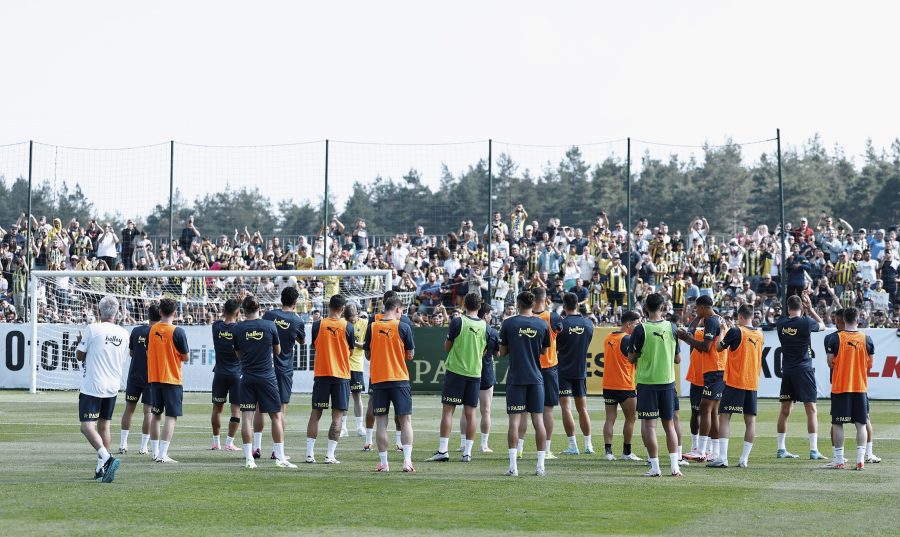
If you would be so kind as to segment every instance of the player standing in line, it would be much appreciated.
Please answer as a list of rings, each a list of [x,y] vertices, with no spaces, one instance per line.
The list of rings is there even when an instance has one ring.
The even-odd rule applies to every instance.
[[[854,423],[856,427],[857,456],[855,469],[860,471],[864,469],[864,463],[866,456],[866,425],[868,412],[867,387],[868,370],[872,366],[874,354],[874,345],[870,337],[857,329],[858,310],[851,307],[844,310],[844,330],[827,335],[825,341],[828,364],[833,370],[831,401],[832,428],[834,443],[834,460],[824,467],[834,469],[843,469],[846,462],[844,456],[844,423]]]
[[[268,311],[263,316],[263,320],[272,321],[278,330],[281,352],[275,355],[275,372],[278,385],[281,403],[280,417],[282,421],[282,431],[286,431],[286,410],[291,398],[294,368],[294,342],[304,345],[305,336],[305,326],[296,311],[296,306],[299,293],[296,287],[292,286],[283,288],[281,292],[281,308]],[[261,442],[261,434],[263,423],[263,415],[254,416],[254,456],[258,455]],[[276,456],[273,450],[270,458],[275,460]]]
[[[490,326],[492,315],[492,309],[489,304],[483,303],[477,316],[484,320],[487,325],[486,332],[486,344],[482,360],[479,400],[481,440],[481,453],[494,453],[488,444],[491,425],[491,413],[493,393],[496,380],[494,359],[499,354],[499,334],[497,330]],[[465,413],[461,413],[460,422],[460,431],[468,431],[468,424]]]
[[[443,382],[442,397],[442,413],[439,428],[439,448],[427,462],[449,462],[449,439],[452,429],[452,421],[457,405],[463,405],[463,411],[466,421],[466,429],[460,432],[465,438],[464,450],[461,458],[461,462],[470,462],[476,427],[475,412],[479,401],[483,360],[487,339],[487,323],[477,315],[482,304],[480,295],[471,293],[464,296],[465,315],[451,320],[444,348],[448,355],[445,362],[446,372]]]
[[[224,451],[240,451],[233,443],[240,427],[241,418],[240,397],[241,363],[234,351],[233,328],[238,320],[241,304],[237,299],[227,299],[223,306],[223,317],[214,322],[211,329],[216,362],[213,370],[214,374],[212,384],[212,406],[211,423],[213,436],[211,450],[222,449],[220,436],[221,428],[221,417],[226,399],[230,402],[231,413]]]
[[[509,467],[506,476],[518,476],[517,460],[519,456],[521,443],[519,438],[520,422],[525,420],[524,413],[530,413],[535,432],[537,455],[536,476],[545,476],[544,462],[546,443],[546,431],[544,427],[544,378],[541,372],[541,355],[550,348],[550,331],[545,321],[534,316],[533,311],[535,296],[531,292],[523,291],[516,297],[518,314],[503,321],[500,331],[500,356],[509,355],[506,396],[507,412],[509,419],[508,442]]]
[[[674,324],[663,319],[663,312],[666,302],[665,298],[658,293],[652,293],[646,298],[645,305],[649,320],[635,327],[630,338],[629,361],[636,365],[635,378],[637,385],[637,410],[641,425],[642,438],[647,451],[651,469],[643,475],[647,477],[659,477],[661,473],[659,461],[656,431],[657,420],[662,418],[670,459],[670,472],[672,476],[681,476],[677,446],[678,442],[673,420],[676,395],[675,388],[675,364],[680,362],[676,328]]]
[[[168,456],[169,445],[173,436],[177,418],[182,415],[183,390],[182,381],[182,363],[188,361],[189,346],[184,329],[173,324],[176,314],[178,305],[174,299],[164,297],[159,303],[160,321],[154,324],[150,331],[150,337],[148,345],[148,379],[151,385],[152,405],[152,415],[150,431],[151,437],[151,449],[155,462],[164,463],[173,463],[178,462]],[[160,434],[160,422],[163,412],[167,418]]]
[[[696,300],[696,310],[697,316],[691,324],[688,330],[679,329],[677,333],[679,338],[690,346],[697,353],[692,352],[691,361],[700,360],[704,386],[700,406],[699,449],[705,460],[715,460],[719,453],[718,408],[725,387],[724,374],[726,354],[717,352],[716,345],[721,339],[721,326],[718,317],[713,310],[712,298],[704,294]],[[703,328],[698,327],[702,320]]]
[[[94,478],[99,481],[107,483],[112,482],[121,462],[110,455],[110,424],[121,380],[124,363],[127,357],[125,342],[129,335],[124,329],[115,324],[120,305],[114,296],[106,295],[98,304],[101,323],[88,325],[81,332],[76,350],[76,360],[84,362],[83,375],[79,397],[79,416],[82,433],[97,453],[98,457]]]
[[[624,415],[622,460],[637,461],[642,460],[632,452],[632,443],[633,431],[636,420],[636,395],[635,366],[628,359],[630,336],[639,322],[640,316],[636,311],[625,311],[622,316],[620,328],[608,335],[603,344],[604,354],[604,366],[602,380],[606,417],[603,429],[606,461],[616,460],[612,447],[615,423],[617,415],[617,406],[620,406]]]
[[[363,422],[362,394],[365,390],[363,359],[364,361],[363,340],[368,322],[367,318],[361,316],[358,307],[355,303],[348,303],[344,311],[344,317],[353,327],[355,338],[355,344],[350,356],[350,391],[353,402],[356,425],[356,436],[364,437],[366,433]],[[341,437],[346,436],[346,413],[342,418],[342,426]]]
[[[700,410],[702,399],[704,385],[703,381],[702,362],[699,352],[691,350],[690,357],[686,379],[689,383],[689,400],[691,412],[689,425],[691,433],[691,449],[689,453],[683,456],[685,459],[698,461],[704,458],[705,454],[701,451],[700,446],[699,434],[700,426]]]
[[[133,328],[129,340],[129,352],[131,359],[125,390],[126,407],[121,420],[120,442],[119,453],[124,455],[128,449],[127,442],[132,418],[139,400],[143,403],[143,415],[141,441],[139,454],[148,454],[149,450],[151,414],[152,404],[149,384],[147,378],[147,347],[150,330],[153,325],[160,320],[158,306],[154,304],[148,308],[148,325],[143,325]]]
[[[793,295],[787,299],[788,317],[783,317],[776,322],[776,328],[782,350],[782,376],[780,393],[781,407],[777,423],[777,458],[798,458],[798,456],[787,451],[785,442],[787,421],[795,401],[803,402],[806,412],[810,451],[809,458],[813,460],[827,459],[819,452],[817,444],[817,390],[810,352],[811,332],[821,331],[825,329],[823,321],[814,310],[808,295],[808,290],[803,290],[802,297]]]
[[[579,425],[584,438],[584,454],[593,454],[590,417],[587,410],[586,371],[587,367],[587,351],[593,335],[593,323],[579,313],[578,296],[573,293],[564,293],[563,302],[566,317],[562,319],[561,329],[557,337],[557,347],[559,367],[559,394],[564,428],[568,443],[567,448],[561,453],[571,455],[579,455],[575,433],[575,422],[571,412],[573,399],[579,416]]]
[[[314,366],[314,381],[312,393],[312,409],[307,427],[306,463],[315,463],[314,451],[319,422],[324,410],[332,408],[331,424],[328,433],[328,443],[324,464],[338,464],[335,453],[340,435],[342,419],[348,409],[351,377],[350,366],[350,354],[356,343],[353,325],[343,318],[346,298],[339,294],[335,294],[329,300],[327,317],[315,322],[312,328],[312,340],[316,350],[316,358]]]
[[[376,420],[377,428],[376,435],[380,461],[376,468],[378,472],[389,472],[387,424],[390,407],[393,403],[396,419],[400,422],[402,448],[404,461],[403,472],[416,472],[411,460],[413,441],[413,431],[411,422],[412,402],[408,368],[405,361],[413,359],[415,345],[412,328],[401,321],[402,301],[395,295],[384,300],[384,316],[370,325],[367,331],[364,349],[370,362],[371,378],[370,382],[371,394],[370,400]]]
[[[728,449],[731,417],[734,412],[744,414],[745,430],[743,447],[738,466],[745,469],[748,465],[748,459],[754,442],[757,411],[757,393],[761,372],[764,341],[763,334],[752,326],[754,313],[751,305],[743,304],[737,311],[738,325],[730,327],[723,338],[717,345],[718,352],[728,352],[725,376],[725,387],[719,409],[719,457],[706,466],[716,468],[728,468]]]
[[[255,296],[248,295],[241,302],[245,320],[234,325],[232,330],[235,353],[241,361],[242,376],[240,387],[240,404],[242,412],[242,439],[246,468],[257,468],[254,460],[252,439],[254,414],[258,412],[269,414],[277,466],[283,468],[297,468],[287,458],[284,453],[284,438],[283,421],[281,415],[281,400],[274,365],[274,356],[281,353],[278,330],[274,322],[261,319],[259,315],[260,304]]]

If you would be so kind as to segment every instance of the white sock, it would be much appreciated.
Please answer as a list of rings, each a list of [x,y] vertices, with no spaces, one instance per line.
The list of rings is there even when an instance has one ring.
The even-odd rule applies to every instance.
[[[777,449],[780,450],[786,450],[785,437],[786,439],[786,433],[777,433]]]
[[[567,436],[568,443],[568,447],[570,448],[577,449],[577,441],[575,436],[569,436],[568,438]]]
[[[677,453],[669,453],[670,463],[670,469],[673,474],[679,471],[679,457]]]
[[[818,451],[817,442],[817,433],[809,433],[809,442],[810,450],[813,451]]]
[[[517,464],[518,448],[508,448],[509,468],[510,471],[517,472]]]
[[[234,442],[235,438],[231,436],[227,436],[226,439],[226,447],[230,447],[234,445]]]
[[[262,432],[254,432],[253,435],[253,448],[254,450],[259,449],[261,449],[262,436]]]
[[[648,459],[650,463],[652,473],[661,473],[659,463],[659,459],[658,457],[656,458],[650,458]]]
[[[460,435],[460,448],[465,449],[466,442],[466,438],[465,434],[461,432]]]
[[[220,446],[221,444],[221,435],[214,435],[212,438],[212,445],[215,446]]]
[[[98,456],[98,460],[97,464],[96,471],[99,471],[108,459],[111,457],[108,451],[105,447],[101,447],[101,448],[97,450]]]
[[[168,456],[168,450],[170,445],[170,441],[160,441],[159,452],[159,457],[160,459],[164,458]]]
[[[517,452],[521,454],[524,450],[524,443],[525,443],[524,439],[519,439],[517,443]]]
[[[834,450],[834,462],[837,463],[843,463],[845,462],[844,455],[844,449],[843,447],[839,448],[835,447]]]
[[[698,447],[700,454],[704,454],[708,451],[707,448],[709,437],[701,435],[698,438]]]
[[[482,448],[486,448],[488,447],[488,443],[489,433],[481,433],[481,446]]]
[[[710,452],[711,450],[712,454],[714,460],[718,458],[719,458],[719,439],[710,439],[711,447]]]
[[[584,445],[585,451],[592,450],[593,452],[592,435],[585,435],[584,438]]]
[[[468,440],[468,438],[465,442],[464,453],[463,451],[464,455],[472,456],[471,455],[472,449],[474,442],[474,440]]]
[[[678,459],[679,461],[683,459],[683,449],[681,445],[678,445],[677,448],[677,453]]]
[[[380,463],[383,465],[387,465],[388,463],[388,453],[389,452],[385,451],[383,452],[379,452]]]
[[[449,438],[447,437],[440,437],[439,440],[439,446],[438,451],[441,453],[447,453],[449,444]]]
[[[865,446],[865,453],[867,457],[870,457],[874,455],[873,452],[873,442],[867,442]]]
[[[284,449],[284,442],[280,443],[274,443],[274,451],[276,460],[285,460]]]
[[[411,465],[411,457],[413,445],[409,444],[402,445],[404,461],[404,465]]]
[[[743,446],[742,453],[740,459],[741,462],[747,463],[754,443],[744,441]]]
[[[729,439],[725,438],[719,438],[719,454],[718,459],[723,461],[727,463],[728,461],[728,449]]]
[[[397,445],[400,445],[401,443],[401,430],[400,432],[399,430],[395,432],[395,441]]]
[[[863,464],[865,460],[866,452],[866,446],[864,445],[861,445],[857,446],[857,464]]]
[[[699,435],[693,434],[691,436],[691,450],[692,452],[696,452],[699,448]]]
[[[129,434],[129,430],[124,430],[124,429],[120,431],[120,447],[126,447],[127,445],[128,438]]]
[[[333,440],[328,440],[326,455],[327,458],[335,458],[335,452],[338,442]]]
[[[306,441],[306,457],[310,457],[314,456],[314,450],[316,439],[312,438],[307,438]]]
[[[544,449],[545,454],[551,452],[551,447],[550,449],[551,444],[551,440],[548,438],[545,443],[545,451]]]
[[[366,428],[365,431],[365,444],[371,445],[372,444],[372,440],[373,434],[374,429],[370,428]]]
[[[537,463],[536,468],[539,469],[543,469],[544,467],[544,463],[545,459],[546,451],[537,451]]]
[[[342,430],[346,430],[346,426],[347,416],[345,415],[344,414],[341,418],[341,428]]]
[[[154,459],[158,458],[159,452],[159,440],[150,440],[151,452],[152,455]]]
[[[363,417],[359,416],[361,417],[356,417],[356,428],[358,429],[363,428]]]
[[[253,460],[252,453],[253,449],[252,448],[252,443],[246,443],[242,445],[245,457],[245,461],[249,463]]]
[[[150,440],[150,435],[148,434],[142,434],[141,437],[140,451],[146,451],[147,449],[148,444]]]

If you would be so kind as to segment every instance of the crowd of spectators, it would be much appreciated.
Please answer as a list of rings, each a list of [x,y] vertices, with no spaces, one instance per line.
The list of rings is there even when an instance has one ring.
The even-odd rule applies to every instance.
[[[187,322],[206,323],[217,317],[223,296],[253,293],[275,302],[282,286],[296,284],[301,291],[300,312],[307,319],[320,313],[322,302],[337,291],[380,292],[377,282],[329,277],[312,279],[277,276],[258,278],[183,278],[176,273],[182,270],[220,270],[383,269],[392,271],[392,288],[406,296],[411,318],[416,326],[444,326],[459,312],[466,293],[479,293],[495,307],[497,322],[514,313],[513,300],[519,290],[545,287],[553,308],[561,308],[563,293],[574,292],[581,301],[582,311],[598,325],[615,324],[628,305],[629,284],[637,307],[650,292],[660,292],[669,299],[671,318],[680,323],[692,317],[693,303],[701,295],[710,295],[721,316],[730,317],[743,303],[754,306],[757,324],[765,328],[782,314],[779,298],[783,289],[790,295],[807,291],[827,324],[836,308],[852,306],[860,308],[863,327],[900,327],[897,229],[855,229],[848,221],[821,214],[813,226],[804,218],[785,227],[787,253],[782,278],[781,227],[738,228],[735,233],[714,235],[706,219],[697,216],[686,230],[672,229],[663,221],[652,224],[644,217],[629,231],[621,221],[611,222],[603,210],[588,228],[571,227],[554,217],[542,222],[532,219],[520,203],[506,217],[498,211],[482,229],[471,220],[462,220],[457,230],[440,236],[428,235],[423,227],[396,235],[380,244],[373,245],[363,218],[346,227],[338,218],[312,237],[301,236],[287,242],[245,229],[219,235],[202,233],[190,216],[173,245],[155,245],[130,219],[120,231],[108,223],[68,221],[21,215],[8,230],[0,227],[0,264],[0,312],[6,322],[23,319],[27,281],[26,254],[30,248],[34,269],[61,271],[51,289],[38,289],[42,318],[67,322],[92,315],[90,308],[73,307],[71,289],[113,292],[133,297],[133,306],[162,295],[183,299],[183,315]],[[65,271],[170,270],[174,275],[163,278],[67,278]],[[25,232],[29,225],[33,235],[29,245]]]

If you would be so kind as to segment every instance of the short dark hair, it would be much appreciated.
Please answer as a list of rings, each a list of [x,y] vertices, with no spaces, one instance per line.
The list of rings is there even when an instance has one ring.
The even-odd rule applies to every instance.
[[[397,292],[393,290],[388,290],[384,293],[383,297],[383,301],[386,303],[387,300],[392,297],[397,296]]]
[[[523,291],[518,294],[516,298],[517,304],[520,308],[533,308],[535,300],[535,294],[529,291]]]
[[[478,313],[478,317],[483,319],[486,315],[492,312],[492,307],[489,303],[485,302],[483,302],[480,308]]]
[[[289,286],[282,289],[281,294],[281,304],[284,306],[291,306],[295,305],[299,296],[299,291],[293,286]]]
[[[648,312],[656,312],[662,309],[666,302],[665,298],[659,293],[652,293],[647,296],[645,303],[646,308]]]
[[[742,318],[747,319],[752,319],[754,312],[752,307],[747,304],[743,304],[738,308],[737,315]]]
[[[402,306],[402,301],[396,292],[390,291],[387,293],[385,293],[385,298],[383,303],[385,312],[394,310],[397,308]],[[393,293],[389,296],[388,293]]]
[[[788,311],[801,311],[803,307],[801,298],[797,295],[793,295],[787,298],[787,307]]]
[[[332,296],[329,300],[328,306],[330,311],[338,312],[342,310],[345,306],[347,302],[346,298],[343,295],[337,294]]]
[[[699,296],[696,300],[696,306],[702,306],[711,307],[713,306],[713,302],[712,298],[708,295],[704,295]]]
[[[148,320],[152,322],[159,322],[161,319],[159,308],[157,304],[151,304],[148,309]]]
[[[575,293],[566,292],[563,297],[563,302],[564,308],[568,311],[575,311],[578,306],[578,297]]]
[[[230,316],[236,314],[240,309],[241,305],[239,300],[233,298],[226,300],[223,306],[223,311],[225,314]]]
[[[245,313],[252,313],[257,312],[260,308],[260,304],[257,298],[252,295],[248,295],[243,299],[242,304],[242,308]]]
[[[170,298],[164,298],[159,301],[159,311],[162,317],[166,317],[170,316],[174,314],[177,308],[177,304],[175,300]]]
[[[840,308],[836,310],[832,313],[835,319],[841,318],[839,319],[843,320],[844,311],[846,311],[842,308]]]
[[[546,299],[547,294],[545,289],[542,287],[535,287],[531,292],[533,296],[535,302],[540,301]]]
[[[622,324],[639,320],[640,316],[638,312],[630,310],[623,313],[621,320]]]
[[[464,301],[464,306],[466,311],[470,311],[479,309],[481,305],[482,301],[480,295],[475,293],[470,293],[465,296]]]
[[[850,308],[845,308],[843,312],[843,316],[844,322],[849,324],[853,324],[857,323],[859,315],[857,308],[849,307]]]

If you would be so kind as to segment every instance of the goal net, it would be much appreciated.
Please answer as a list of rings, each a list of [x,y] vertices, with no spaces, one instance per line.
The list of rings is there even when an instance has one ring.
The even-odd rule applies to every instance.
[[[185,327],[190,348],[189,360],[184,367],[184,388],[189,391],[209,391],[215,362],[211,331],[211,324],[221,316],[222,304],[231,297],[239,300],[251,293],[259,299],[263,312],[280,307],[281,290],[293,285],[300,293],[296,311],[306,325],[306,333],[311,335],[311,325],[318,317],[326,314],[328,300],[338,292],[365,312],[380,311],[382,294],[390,285],[390,272],[382,270],[232,271],[99,271],[32,271],[30,283],[31,295],[31,324],[31,390],[79,390],[84,366],[74,358],[80,331],[85,325],[99,321],[98,303],[106,295],[116,296],[120,305],[119,323],[128,330],[145,323],[148,306],[163,298],[172,298],[179,303],[175,324]],[[295,391],[307,391],[311,388],[315,351],[308,336],[305,345],[294,345]]]

